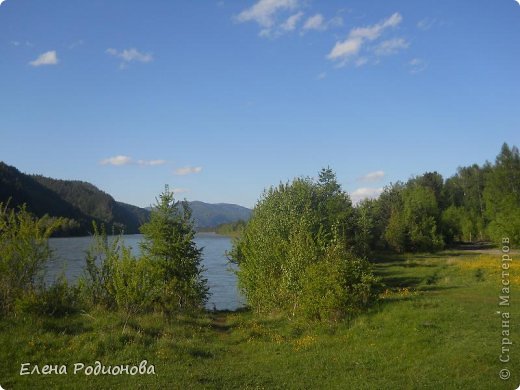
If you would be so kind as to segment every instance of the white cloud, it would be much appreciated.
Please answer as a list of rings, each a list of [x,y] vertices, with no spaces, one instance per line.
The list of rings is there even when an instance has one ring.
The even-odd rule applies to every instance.
[[[254,21],[264,28],[270,28],[275,24],[276,18],[276,13],[280,11],[294,9],[298,7],[298,0],[260,0],[249,8],[243,11],[236,17],[237,21],[242,22]]]
[[[123,62],[120,65],[121,68],[125,68],[128,63],[137,61],[138,62],[147,63],[153,61],[153,55],[149,53],[143,53],[134,48],[129,49],[125,49],[121,51],[119,51],[113,48],[107,48],[106,53],[115,57],[122,59]]]
[[[379,196],[383,190],[383,188],[373,188],[363,187],[357,189],[350,194],[352,200],[354,204],[356,204],[365,199],[371,199],[375,198]]]
[[[0,6],[4,1],[6,0],[0,0]]]
[[[199,173],[202,171],[202,167],[195,167],[187,166],[185,167],[177,168],[174,173],[177,175],[182,175],[180,176],[191,174]]]
[[[329,54],[327,58],[331,60],[335,60],[340,59],[347,60],[351,57],[357,55],[360,51],[363,40],[359,38],[349,38],[342,42],[337,42]]]
[[[101,165],[109,165],[120,166],[130,164],[132,161],[131,157],[122,155],[119,155],[111,157],[105,159],[101,161],[100,162]]]
[[[385,177],[385,172],[381,170],[376,171],[372,172],[371,172],[359,178],[358,180],[362,182],[375,182],[380,180]]]
[[[140,165],[147,166],[154,166],[163,165],[167,163],[167,161],[165,160],[139,160],[136,162]]]
[[[401,38],[393,38],[395,39],[386,40],[377,45],[374,51],[376,55],[389,55],[396,54],[400,50],[405,49],[409,47],[409,43],[405,39]]]
[[[425,70],[427,66],[427,63],[423,60],[419,58],[413,58],[413,59],[409,61],[410,71],[410,73],[415,74],[421,72]]]
[[[303,27],[304,30],[324,30],[326,27],[325,20],[322,14],[317,14],[308,18],[305,23]]]
[[[28,63],[32,66],[36,67],[46,65],[56,65],[59,61],[57,56],[56,51],[49,51],[42,54],[35,60]]]
[[[312,30],[319,31],[323,31],[328,29],[332,27],[337,27],[342,25],[343,21],[342,17],[338,16],[334,17],[327,21],[325,19],[323,15],[318,13],[308,18],[305,22],[302,28],[303,31],[308,31]]]
[[[399,13],[395,13],[386,19],[376,24],[370,26],[354,28],[350,31],[348,37],[343,41],[338,41],[328,55],[327,58],[334,61],[339,59],[343,65],[352,58],[357,56],[361,50],[364,44],[368,41],[373,41],[379,38],[385,30],[398,26],[402,22],[402,17]]]
[[[295,29],[297,24],[302,17],[303,17],[304,13],[300,11],[301,12],[299,12],[288,17],[285,22],[280,25],[280,29],[287,31],[292,31]]]

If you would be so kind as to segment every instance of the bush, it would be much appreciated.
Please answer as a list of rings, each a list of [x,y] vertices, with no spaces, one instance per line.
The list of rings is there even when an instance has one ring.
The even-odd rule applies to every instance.
[[[16,300],[16,312],[29,313],[58,317],[64,316],[78,312],[81,306],[81,302],[78,288],[74,286],[70,286],[64,275],[60,275],[50,287],[31,291]]]
[[[114,277],[118,263],[122,252],[125,248],[121,236],[114,236],[109,240],[104,226],[99,229],[95,222],[93,225],[93,231],[92,242],[86,254],[86,263],[84,275],[80,278],[78,283],[84,299],[88,305],[100,305],[109,308],[114,308],[116,304],[115,296]]]
[[[359,313],[363,308],[367,307],[376,301],[379,281],[370,270],[370,266],[366,260],[354,257],[345,251],[345,247],[341,242],[329,246],[322,261],[309,265],[305,272],[302,284],[302,292],[300,312],[308,318],[320,320],[336,320]]]
[[[160,293],[162,291],[160,270],[156,265],[145,258],[135,259],[127,248],[123,248],[120,260],[115,263],[113,278],[113,284],[114,298],[118,308],[123,310],[128,316],[138,313],[152,310],[155,302],[159,299]]]
[[[61,219],[52,219],[45,217],[39,219],[34,217],[27,211],[25,205],[16,210],[8,209],[8,205],[0,204],[0,315],[4,315],[13,311],[15,302],[28,294],[36,294],[36,290],[42,287],[45,264],[51,258],[51,251],[48,245],[48,239],[51,235],[61,224]]]
[[[372,276],[368,263],[355,257],[353,253],[355,222],[349,197],[340,188],[331,169],[322,170],[318,181],[300,177],[289,184],[282,184],[265,192],[255,208],[241,238],[236,241],[230,256],[239,266],[237,273],[239,286],[246,297],[249,305],[258,312],[281,311],[293,316],[298,315],[320,319],[339,318],[364,307],[372,302],[375,280]]]

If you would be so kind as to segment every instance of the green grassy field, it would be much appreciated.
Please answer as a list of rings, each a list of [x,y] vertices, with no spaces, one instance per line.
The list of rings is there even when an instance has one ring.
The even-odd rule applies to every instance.
[[[155,388],[175,389],[208,388],[274,389],[278,388],[311,389],[516,389],[520,383],[520,330],[520,303],[516,299],[520,273],[513,265],[510,281],[514,286],[510,308],[498,306],[501,283],[500,254],[479,254],[447,251],[434,255],[412,255],[378,257],[373,266],[386,285],[379,304],[351,321],[334,324],[309,323],[277,316],[260,318],[247,311],[207,313],[198,317],[180,317],[168,321],[158,314],[132,317],[123,332],[125,320],[121,314],[98,311],[61,319],[33,317],[11,319],[0,322],[0,384],[4,389],[62,388],[66,389]],[[73,364],[79,362],[90,365],[99,360],[103,365],[137,364],[145,359],[155,366],[155,375],[73,375]],[[511,312],[511,362],[500,363],[502,323],[499,310]],[[22,362],[40,366],[47,364],[66,364],[68,375],[19,375]],[[498,373],[506,367],[511,373],[510,380],[501,380]]]

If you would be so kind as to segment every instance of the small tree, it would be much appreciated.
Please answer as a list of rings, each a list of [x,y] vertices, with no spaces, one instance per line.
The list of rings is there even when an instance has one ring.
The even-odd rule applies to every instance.
[[[141,246],[143,256],[156,263],[160,269],[162,278],[163,288],[161,296],[161,303],[166,310],[179,310],[202,307],[208,296],[207,280],[203,278],[202,255],[202,249],[197,247],[194,241],[195,232],[192,219],[191,209],[186,201],[181,203],[174,200],[174,195],[166,185],[165,190],[159,197],[156,204],[152,209],[150,221],[141,227],[141,231],[144,236]]]
[[[42,287],[42,278],[46,262],[50,259],[52,253],[48,245],[48,239],[51,235],[62,223],[61,219],[45,217],[39,219],[34,217],[22,206],[17,210],[9,209],[7,205],[0,203],[0,314],[5,314],[11,311],[16,300],[28,293],[34,293],[35,289]]]

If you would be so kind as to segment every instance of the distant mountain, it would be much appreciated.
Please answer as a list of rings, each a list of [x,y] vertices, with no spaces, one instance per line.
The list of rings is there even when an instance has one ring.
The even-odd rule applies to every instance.
[[[15,207],[26,204],[29,211],[40,217],[46,214],[55,217],[63,217],[67,219],[67,224],[61,235],[86,235],[92,230],[92,221],[105,225],[109,234],[113,229],[118,232],[122,230],[129,234],[139,233],[139,227],[150,218],[150,210],[116,201],[113,197],[87,182],[72,180],[60,180],[37,175],[29,175],[21,172],[15,168],[0,161],[0,202],[6,203],[9,199],[9,207]],[[251,210],[241,206],[226,203],[210,204],[198,201],[188,202],[193,211],[193,217],[196,228],[212,228],[222,224],[242,220],[246,221],[250,218]]]
[[[221,203],[215,204],[211,204],[198,201],[191,201],[189,204],[193,212],[193,219],[197,228],[209,228],[216,227],[221,224],[235,222],[240,220],[247,221],[251,215],[251,210],[245,207],[234,204]]]

